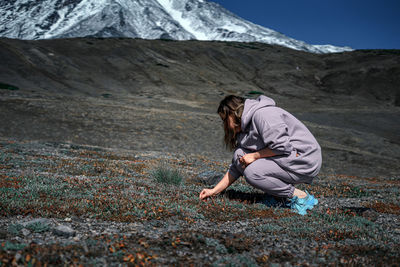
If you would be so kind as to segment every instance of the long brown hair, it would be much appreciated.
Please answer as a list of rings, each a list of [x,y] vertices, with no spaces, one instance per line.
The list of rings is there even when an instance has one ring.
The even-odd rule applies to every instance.
[[[231,150],[235,149],[237,146],[237,141],[236,139],[238,132],[229,128],[228,116],[233,117],[235,127],[240,127],[241,123],[241,118],[243,111],[245,99],[242,97],[233,95],[229,95],[224,98],[220,103],[217,112],[219,114],[223,121],[225,135],[224,140],[226,147]]]

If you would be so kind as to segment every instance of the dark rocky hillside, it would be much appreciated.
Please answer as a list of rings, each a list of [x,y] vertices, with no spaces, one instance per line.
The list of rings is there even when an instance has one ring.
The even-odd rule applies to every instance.
[[[338,95],[350,102],[352,96],[360,96],[370,100],[382,100],[389,104],[399,105],[400,71],[400,52],[396,50],[367,50],[321,55],[297,51],[282,47],[256,43],[207,42],[189,41],[182,42],[170,41],[157,41],[125,39],[85,39],[26,41],[2,39],[0,53],[2,61],[0,79],[25,89],[70,95],[97,96],[102,94],[131,95],[152,95],[157,94],[181,99],[211,101],[227,93],[243,93],[248,91],[257,90],[269,95],[279,95],[289,99],[296,97],[319,102]],[[325,103],[337,104],[329,101]]]

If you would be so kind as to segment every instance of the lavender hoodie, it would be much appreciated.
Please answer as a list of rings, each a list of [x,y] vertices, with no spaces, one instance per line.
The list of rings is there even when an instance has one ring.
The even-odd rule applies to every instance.
[[[255,99],[246,99],[241,119],[241,131],[237,137],[238,147],[252,151],[257,151],[267,147],[278,155],[270,158],[284,169],[295,174],[303,176],[314,177],[318,174],[322,164],[321,148],[315,138],[302,122],[301,122],[291,114],[281,108],[275,106],[275,102],[270,98],[262,95]],[[232,164],[229,169],[232,175],[237,179],[240,175],[234,164]]]

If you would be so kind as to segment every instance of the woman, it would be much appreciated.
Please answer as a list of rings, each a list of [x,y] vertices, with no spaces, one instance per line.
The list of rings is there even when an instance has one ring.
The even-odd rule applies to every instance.
[[[245,99],[238,96],[231,95],[224,98],[220,103],[218,113],[223,121],[225,136],[224,140],[227,146],[234,151],[232,162],[227,172],[219,183],[212,189],[203,189],[200,194],[200,200],[217,194],[224,190],[243,175],[248,183],[272,196],[288,198],[291,209],[304,216],[307,209],[311,209],[318,203],[317,199],[308,193],[294,187],[294,184],[305,183],[311,183],[320,171],[322,159],[320,146],[306,126],[288,112],[276,106],[272,99],[262,95],[255,99]]]

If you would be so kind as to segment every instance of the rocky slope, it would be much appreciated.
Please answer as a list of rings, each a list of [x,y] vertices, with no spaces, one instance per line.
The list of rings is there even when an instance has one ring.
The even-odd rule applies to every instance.
[[[381,101],[396,105],[400,102],[399,90],[400,56],[398,50],[361,50],[352,52],[321,55],[307,53],[286,48],[259,43],[213,42],[153,40],[155,41],[127,39],[80,38],[70,39],[34,41],[23,41],[7,39],[0,39],[2,64],[0,68],[0,79],[22,88],[67,94],[75,94],[97,96],[101,93],[120,94],[145,94],[149,87],[152,94],[162,93],[166,96],[179,96],[188,100],[196,87],[196,99],[204,100],[228,91],[234,92],[258,90],[264,93],[284,96],[290,98],[303,96],[306,100],[316,99],[323,101],[332,96],[345,99],[347,105],[354,96],[356,102],[365,99],[377,103]]]
[[[240,43],[186,41],[188,42],[85,38],[81,39],[26,41],[4,39],[0,40],[0,53],[3,63],[0,67],[1,99],[0,136],[22,140],[59,141],[128,149],[202,154],[215,159],[229,159],[230,153],[222,148],[222,131],[216,109],[222,97],[232,93],[250,97],[263,93],[275,99],[278,105],[291,111],[308,125],[323,147],[325,162],[323,168],[341,173],[363,175],[390,175],[398,173],[399,146],[400,142],[399,130],[399,51],[356,51],[339,54],[317,55],[259,43],[246,44]],[[376,163],[372,169],[370,162]]]

